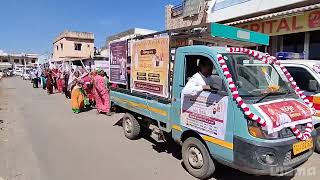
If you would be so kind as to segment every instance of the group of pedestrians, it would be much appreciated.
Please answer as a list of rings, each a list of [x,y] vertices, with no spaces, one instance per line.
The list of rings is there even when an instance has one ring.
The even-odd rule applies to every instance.
[[[111,116],[110,109],[109,81],[107,74],[102,70],[96,70],[88,73],[85,69],[69,70],[71,71],[56,69],[58,68],[51,69],[47,68],[40,70],[35,69],[31,72],[32,82],[34,88],[38,88],[40,84],[44,90],[46,90],[49,95],[56,93],[64,94],[66,98],[71,99],[71,103],[72,111],[77,114],[84,111],[95,107],[99,114],[105,114]]]

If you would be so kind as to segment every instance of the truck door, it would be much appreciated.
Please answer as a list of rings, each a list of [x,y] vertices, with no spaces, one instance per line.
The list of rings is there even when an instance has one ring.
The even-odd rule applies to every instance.
[[[173,128],[173,135],[175,138],[175,132],[179,134],[178,131],[192,131],[197,133],[207,142],[210,152],[214,151],[217,156],[228,157],[232,160],[232,150],[233,146],[232,144],[233,126],[227,126],[227,119],[229,119],[228,114],[233,117],[233,113],[228,113],[228,104],[229,98],[224,84],[219,72],[219,67],[214,63],[213,58],[205,54],[190,54],[186,53],[184,54],[178,54],[177,57],[176,67],[174,76],[175,80],[173,92],[174,101],[173,104],[173,117],[176,128]],[[201,65],[205,61],[205,63],[211,63],[212,69],[212,76],[204,77],[200,69]],[[203,90],[202,86],[209,85],[215,87],[212,89]],[[230,150],[230,156],[224,156],[229,152],[223,151],[226,149]],[[191,87],[194,85],[198,87]]]

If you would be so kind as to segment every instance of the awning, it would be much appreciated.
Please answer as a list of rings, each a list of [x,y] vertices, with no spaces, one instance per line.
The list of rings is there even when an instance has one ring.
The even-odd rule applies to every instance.
[[[241,20],[232,22],[230,23],[226,23],[226,25],[235,25],[240,24],[247,23],[255,21],[262,20],[270,19],[278,17],[285,16],[292,14],[296,14],[299,13],[316,9],[320,8],[320,3],[318,4],[311,5],[309,6],[301,7],[293,9],[280,12],[268,14],[251,18]]]

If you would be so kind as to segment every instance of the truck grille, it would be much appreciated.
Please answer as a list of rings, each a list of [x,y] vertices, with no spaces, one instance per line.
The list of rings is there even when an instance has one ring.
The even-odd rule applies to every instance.
[[[290,166],[299,162],[303,159],[305,159],[312,154],[312,150],[309,150],[302,153],[298,155],[294,156],[292,150],[291,150],[287,152],[284,159],[283,165],[286,166]]]
[[[282,129],[279,133],[281,138],[286,138],[293,137],[294,135],[291,129],[292,128],[286,128]],[[302,125],[297,125],[296,127],[302,132],[304,132],[306,128],[306,124]]]

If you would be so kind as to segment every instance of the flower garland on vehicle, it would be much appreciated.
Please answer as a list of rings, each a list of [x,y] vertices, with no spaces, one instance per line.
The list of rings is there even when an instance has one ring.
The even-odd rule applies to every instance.
[[[291,85],[295,90],[295,92],[304,102],[308,107],[312,108],[314,113],[313,105],[314,104],[310,103],[306,96],[305,96],[303,91],[299,88],[293,78],[288,71],[284,66],[279,63],[281,62],[275,59],[277,58],[267,55],[268,56],[263,56],[257,51],[251,50],[244,48],[227,48],[227,51],[231,52],[238,52],[245,53],[250,56],[252,56],[266,64],[275,64],[279,66],[284,73]],[[262,127],[266,127],[266,121],[257,115],[251,112],[250,108],[248,107],[240,96],[237,88],[233,80],[228,67],[225,60],[221,54],[217,54],[217,58],[225,76],[229,84],[229,88],[231,91],[234,99],[241,108],[241,109],[248,118],[259,123]],[[302,133],[299,129],[294,126],[291,127],[291,129],[297,138],[303,141],[307,140],[311,137],[311,133],[313,129],[313,125],[312,123],[308,123],[304,133]]]

